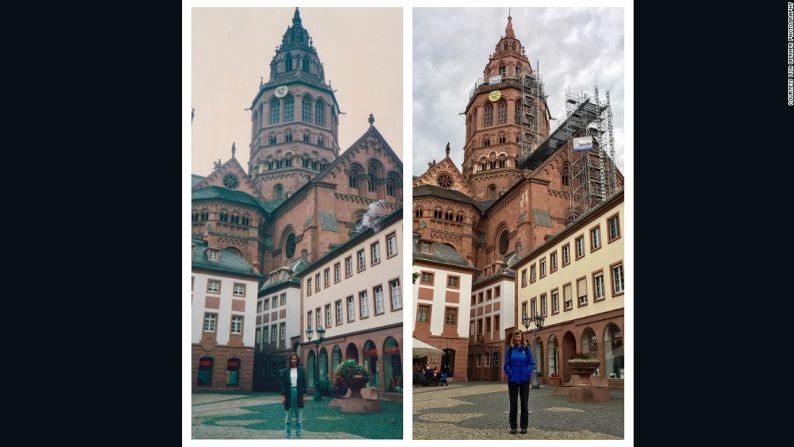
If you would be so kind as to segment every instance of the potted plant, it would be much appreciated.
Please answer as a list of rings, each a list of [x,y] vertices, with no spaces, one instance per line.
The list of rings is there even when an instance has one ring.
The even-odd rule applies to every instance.
[[[557,374],[556,372],[551,374],[549,380],[550,380],[550,384],[554,386],[558,386],[561,384],[561,380],[558,373]]]
[[[351,398],[359,397],[361,399],[360,390],[369,380],[369,374],[365,367],[354,360],[346,360],[338,365],[335,371],[335,376],[340,378],[347,388],[351,388]]]

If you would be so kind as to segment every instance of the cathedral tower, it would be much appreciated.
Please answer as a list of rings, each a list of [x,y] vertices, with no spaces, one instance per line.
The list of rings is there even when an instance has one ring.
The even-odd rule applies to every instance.
[[[314,177],[338,157],[338,123],[339,107],[332,88],[325,80],[324,69],[308,32],[304,27],[297,7],[292,22],[292,26],[288,27],[270,63],[270,74],[268,82],[262,82],[251,104],[252,134],[250,148],[249,173],[253,182],[266,201],[286,198]]]
[[[541,82],[538,75],[533,71],[521,42],[515,36],[512,25],[512,17],[508,16],[505,35],[501,37],[483,72],[483,77],[479,79],[471,93],[465,112],[466,126],[466,136],[464,150],[463,175],[473,190],[475,200],[492,200],[497,198],[520,179],[521,173],[517,167],[520,156],[535,149],[549,134],[549,115]]]

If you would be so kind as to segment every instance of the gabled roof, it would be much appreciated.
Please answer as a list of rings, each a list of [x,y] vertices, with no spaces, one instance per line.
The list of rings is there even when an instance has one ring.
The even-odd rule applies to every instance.
[[[475,269],[474,265],[470,265],[454,248],[442,243],[426,241],[422,241],[415,236],[413,243],[413,259],[433,262],[460,267]],[[432,246],[430,253],[420,251],[420,243],[428,243]]]
[[[453,185],[448,189],[456,191],[468,196],[474,196],[473,192],[453,161],[449,158],[449,144],[447,144],[446,151],[446,157],[437,163],[433,162],[423,174],[413,179],[413,188],[424,185],[438,185],[437,177],[440,173],[445,172],[449,174],[453,180]]]
[[[192,188],[196,189],[212,185],[223,186],[223,178],[228,172],[236,175],[240,181],[240,184],[236,190],[244,192],[254,196],[259,196],[259,191],[255,188],[248,175],[234,156],[226,162],[220,165],[220,160],[216,162],[212,173],[201,180],[193,184]]]
[[[195,187],[196,185],[197,184],[202,181],[205,177],[193,174],[191,176],[191,188]]]
[[[214,247],[210,247],[206,241],[194,239],[192,242],[192,268],[204,269],[239,275],[255,277],[259,279],[262,275],[255,271],[251,265],[235,252],[227,250],[219,250],[219,257],[217,262],[208,260],[206,250]]]
[[[345,150],[340,154],[338,158],[329,164],[326,169],[317,175],[314,180],[318,181],[322,181],[339,165],[353,158],[354,156],[354,151],[349,150],[359,146],[366,142],[369,136],[375,138],[389,157],[393,157],[401,172],[403,168],[401,159],[397,155],[391,148],[387,142],[374,125],[371,125],[366,132]]]

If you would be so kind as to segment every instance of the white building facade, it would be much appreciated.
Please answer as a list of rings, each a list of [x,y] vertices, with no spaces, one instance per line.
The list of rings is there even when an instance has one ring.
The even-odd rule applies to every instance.
[[[401,240],[402,236],[402,208],[388,215],[378,218],[374,225],[322,257],[299,274],[302,288],[301,336],[302,360],[306,368],[310,388],[314,386],[315,378],[333,381],[333,372],[338,364],[347,359],[353,359],[366,366],[370,373],[369,387],[375,387],[382,392],[401,392],[403,387],[402,350],[403,343],[402,324],[403,292]],[[318,347],[316,343],[319,327],[325,329],[324,338]],[[306,329],[312,329],[312,339],[307,338]]]
[[[252,387],[253,355],[255,340],[256,298],[259,276],[237,252],[210,247],[205,241],[194,240],[192,246],[192,304],[191,308],[192,380],[193,388],[236,389],[249,392]]]

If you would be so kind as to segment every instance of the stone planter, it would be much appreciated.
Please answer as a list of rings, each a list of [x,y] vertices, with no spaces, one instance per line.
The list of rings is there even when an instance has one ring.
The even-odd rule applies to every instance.
[[[611,399],[609,388],[606,386],[593,385],[590,378],[595,371],[600,365],[600,361],[595,359],[570,359],[567,363],[572,372],[577,377],[572,377],[570,384],[573,385],[568,392],[568,400],[572,402],[604,402]]]
[[[561,379],[558,377],[550,377],[549,380],[550,385],[557,386],[559,386],[561,383]]]
[[[577,375],[581,378],[587,378],[586,382],[590,383],[589,382],[589,378],[595,371],[600,365],[600,361],[596,359],[570,359],[567,363],[571,369],[572,373]]]
[[[351,398],[362,398],[361,392],[361,388],[369,381],[369,378],[361,375],[356,375],[351,378],[349,386],[351,390]]]

